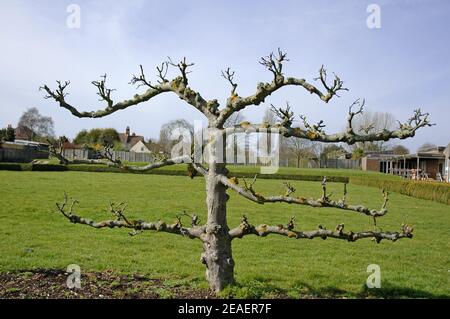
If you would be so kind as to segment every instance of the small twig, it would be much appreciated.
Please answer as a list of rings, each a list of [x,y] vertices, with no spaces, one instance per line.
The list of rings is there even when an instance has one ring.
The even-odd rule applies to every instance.
[[[168,57],[168,60],[170,61],[166,62],[172,66],[176,67],[179,69],[182,76],[183,82],[185,86],[186,84],[187,86],[188,82],[187,74],[191,73],[191,71],[187,71],[188,68],[194,65],[194,63],[187,63],[186,61],[186,57],[185,57],[178,63],[173,63],[170,57]]]
[[[100,81],[92,81],[92,83],[98,90],[97,95],[101,96],[100,97],[99,101],[105,101],[107,102],[109,107],[113,107],[113,101],[111,98],[111,92],[116,90],[114,89],[109,89],[105,86],[107,75],[107,74],[102,75]]]
[[[235,73],[233,70],[232,72],[230,68],[227,68],[227,70],[221,72],[222,77],[224,78],[231,84],[232,88],[231,95],[234,96],[236,95],[236,89],[238,85],[238,84],[234,82],[234,77]]]

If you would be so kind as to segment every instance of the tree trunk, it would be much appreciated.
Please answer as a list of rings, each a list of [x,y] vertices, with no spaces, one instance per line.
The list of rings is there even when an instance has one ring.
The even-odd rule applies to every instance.
[[[206,278],[208,281],[211,289],[217,292],[222,290],[228,285],[234,283],[234,262],[232,257],[231,240],[229,233],[229,229],[227,225],[226,212],[226,203],[229,197],[226,193],[226,189],[219,181],[217,174],[224,173],[225,167],[223,164],[210,164],[206,184],[208,217],[206,234],[204,238],[203,249],[204,251],[200,260],[206,265]]]

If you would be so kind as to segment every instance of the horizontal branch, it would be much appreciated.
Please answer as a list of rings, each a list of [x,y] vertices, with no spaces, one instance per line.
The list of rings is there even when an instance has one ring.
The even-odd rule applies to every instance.
[[[157,68],[161,81],[154,85],[146,80],[142,66],[140,66],[141,76],[133,76],[130,83],[135,84],[139,87],[144,86],[148,87],[147,91],[142,94],[136,94],[133,98],[116,103],[112,100],[111,93],[114,90],[106,88],[106,75],[99,81],[93,81],[92,83],[98,90],[98,95],[102,98],[99,100],[107,102],[107,107],[96,111],[80,111],[74,106],[70,104],[66,101],[67,94],[66,90],[70,82],[65,82],[57,81],[57,87],[54,91],[45,85],[39,89],[46,91],[45,99],[53,99],[59,103],[60,107],[67,109],[75,116],[81,118],[100,118],[135,105],[148,101],[152,98],[162,93],[169,92],[173,92],[181,99],[193,106],[205,115],[210,120],[215,120],[217,115],[217,110],[219,106],[217,100],[206,101],[200,94],[189,87],[186,76],[186,68],[192,64],[181,63],[180,71],[182,75],[177,77],[170,81],[165,79],[165,73],[169,62],[162,64],[161,68]]]
[[[421,128],[435,125],[430,123],[429,118],[429,113],[422,113],[420,109],[414,111],[413,116],[403,123],[399,123],[399,128],[395,130],[384,130],[380,132],[368,133],[363,134],[355,132],[350,124],[346,131],[334,134],[326,134],[323,128],[325,127],[322,121],[313,125],[309,124],[305,125],[306,129],[291,126],[293,113],[289,113],[290,118],[282,118],[280,123],[274,125],[260,124],[253,124],[246,122],[233,127],[224,129],[224,134],[241,133],[268,132],[268,129],[285,137],[295,137],[315,141],[329,143],[336,143],[343,142],[351,145],[360,142],[365,142],[386,141],[397,138],[404,139],[415,136],[416,131]],[[350,123],[355,114],[350,112],[348,123]],[[306,117],[302,116],[301,119],[306,123]]]
[[[191,156],[187,155],[176,157],[169,159],[163,159],[160,161],[152,163],[142,166],[136,166],[123,164],[120,160],[113,161],[115,160],[111,157],[108,166],[119,168],[125,171],[138,172],[144,172],[163,167],[175,165],[180,164],[188,164],[188,169],[189,175],[193,178],[197,172],[205,176],[209,171],[199,163],[194,163]]]
[[[155,169],[167,166],[175,165],[177,164],[190,163],[191,161],[191,157],[187,155],[176,157],[169,159],[163,159],[162,161],[148,164],[143,166],[140,166],[126,165],[122,163],[109,163],[109,165],[113,167],[117,167],[124,170],[139,172],[144,172]]]
[[[73,209],[77,202],[73,200],[68,211],[66,208],[68,205],[68,199],[65,193],[65,201],[61,204],[57,203],[56,206],[59,212],[71,222],[75,224],[81,224],[96,228],[127,228],[135,230],[129,235],[135,235],[146,230],[151,230],[176,234],[191,238],[201,238],[201,235],[205,233],[206,226],[197,226],[194,220],[198,220],[198,217],[194,215],[193,219],[192,227],[187,228],[183,226],[179,217],[177,219],[173,224],[167,224],[163,221],[147,222],[139,220],[130,220],[125,217],[124,213],[126,205],[122,203],[118,205],[112,204],[110,210],[118,219],[112,220],[108,220],[96,222],[91,219],[81,217],[77,215],[73,214]]]
[[[384,239],[394,241],[403,238],[412,238],[413,227],[403,224],[400,232],[379,232],[375,231],[349,232],[344,232],[344,224],[340,224],[333,230],[328,230],[319,224],[318,229],[309,231],[298,231],[293,229],[294,227],[293,218],[287,226],[282,225],[272,226],[264,224],[257,226],[249,224],[246,217],[244,216],[241,224],[237,227],[229,231],[230,236],[232,239],[241,238],[247,235],[254,235],[264,237],[272,234],[276,234],[297,239],[311,239],[319,237],[323,239],[332,238],[345,240],[353,242],[354,241],[365,238],[373,238],[378,243]]]
[[[384,200],[380,210],[370,209],[362,205],[352,205],[346,203],[346,198],[347,192],[345,183],[344,185],[344,196],[340,201],[332,200],[326,190],[326,178],[322,184],[323,193],[321,198],[316,199],[300,197],[293,197],[290,195],[296,191],[286,182],[287,190],[285,195],[273,196],[265,196],[254,191],[253,186],[256,181],[256,176],[252,183],[249,185],[243,180],[245,185],[242,187],[238,185],[239,181],[237,178],[229,178],[221,174],[220,179],[221,183],[225,186],[232,189],[240,195],[258,204],[273,203],[282,203],[295,204],[316,207],[330,207],[344,210],[357,212],[374,218],[384,216],[388,211],[386,207],[388,199],[388,193],[383,190]]]

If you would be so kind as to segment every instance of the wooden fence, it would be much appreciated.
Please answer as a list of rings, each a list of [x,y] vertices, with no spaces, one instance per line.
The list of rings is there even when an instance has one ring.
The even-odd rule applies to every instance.
[[[122,151],[113,151],[113,158],[115,159],[120,158],[121,161],[128,162],[153,162],[153,156],[148,153],[141,153]],[[82,149],[67,149],[63,151],[63,156],[71,160],[76,159],[98,159],[98,153],[94,151],[90,150]]]
[[[33,161],[35,159],[48,159],[49,157],[48,152],[39,151],[35,148],[23,147],[25,148],[0,148],[0,162],[18,162],[25,163]]]

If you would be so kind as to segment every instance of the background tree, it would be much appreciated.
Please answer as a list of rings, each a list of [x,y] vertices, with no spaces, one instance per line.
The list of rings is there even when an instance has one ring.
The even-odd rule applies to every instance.
[[[305,139],[292,137],[286,139],[284,144],[288,151],[290,155],[293,155],[296,161],[296,167],[299,168],[301,163],[301,159],[315,160],[318,158],[315,147],[316,143],[312,141]]]
[[[26,110],[19,119],[18,126],[26,127],[31,130],[30,135],[26,137],[31,141],[39,140],[41,141],[54,136],[54,123],[51,117],[44,116],[40,114],[37,108],[33,107]]]
[[[5,128],[0,130],[0,142],[14,142],[15,140],[15,132],[11,125],[8,125],[7,128]]]
[[[395,118],[391,113],[387,112],[377,112],[365,111],[356,115],[360,115],[354,118],[354,128],[359,132],[363,132],[367,134],[376,132],[380,132],[384,130],[390,130],[394,129],[397,122]],[[363,151],[382,151],[386,146],[386,141],[367,141],[363,142],[355,143],[355,147],[363,149]],[[365,101],[362,101],[362,106],[364,106]]]
[[[330,144],[323,147],[320,153],[320,160],[336,159],[346,153],[346,152],[345,148],[339,145],[334,144]]]
[[[274,112],[273,107],[273,105],[272,104],[272,108],[266,108],[263,118],[263,123],[267,123],[268,125],[272,126],[276,124],[277,120],[276,112]]]
[[[119,133],[113,128],[95,128],[88,131],[87,130],[83,130],[78,133],[74,139],[74,143],[79,145],[83,145],[87,147],[94,148],[94,149],[112,145],[115,149],[120,147],[120,142]]]
[[[231,115],[253,105],[260,105],[270,95],[286,86],[297,86],[316,96],[324,102],[328,102],[341,91],[347,90],[338,76],[329,81],[324,66],[320,68],[317,81],[323,86],[322,90],[302,78],[286,77],[283,73],[283,65],[287,61],[286,54],[280,50],[263,58],[259,61],[272,75],[271,81],[258,83],[255,93],[247,96],[238,95],[234,73],[228,69],[222,74],[231,86],[231,94],[222,108],[217,99],[205,100],[200,93],[189,86],[188,70],[193,64],[187,62],[185,58],[176,64],[170,60],[157,68],[158,78],[156,83],[149,81],[141,65],[139,75],[132,77],[131,83],[146,88],[144,92],[124,101],[115,103],[111,96],[112,90],[106,86],[106,75],[99,81],[91,82],[98,90],[98,94],[107,105],[104,109],[88,112],[79,110],[67,101],[67,87],[70,82],[57,82],[57,87],[54,91],[45,84],[42,88],[46,93],[46,98],[53,99],[77,117],[86,118],[99,118],[147,101],[161,94],[171,92],[195,108],[206,117],[209,129],[207,139],[210,152],[206,168],[190,154],[142,166],[118,166],[128,170],[142,171],[186,162],[188,168],[196,171],[205,178],[207,216],[206,223],[201,225],[197,214],[191,214],[188,226],[178,217],[172,225],[162,221],[148,222],[128,219],[125,215],[125,205],[111,205],[110,210],[117,219],[98,222],[74,214],[75,201],[69,204],[66,196],[64,203],[56,205],[62,215],[72,222],[86,225],[96,228],[113,227],[124,227],[132,229],[133,235],[146,230],[154,230],[176,234],[189,238],[198,239],[204,244],[201,261],[206,267],[206,277],[213,291],[220,291],[226,286],[234,283],[234,260],[232,254],[232,241],[249,235],[264,236],[275,234],[297,239],[332,238],[353,242],[364,238],[372,238],[378,242],[384,239],[395,241],[401,238],[411,238],[413,228],[404,224],[398,232],[372,230],[356,232],[344,230],[344,225],[339,223],[334,230],[321,226],[309,231],[295,229],[294,217],[285,224],[271,225],[264,224],[257,226],[251,224],[250,219],[244,215],[240,225],[234,228],[229,228],[227,220],[227,202],[230,198],[226,191],[231,190],[247,199],[259,204],[274,203],[286,203],[316,207],[331,207],[369,216],[373,220],[386,214],[387,194],[385,192],[381,209],[377,210],[347,203],[345,186],[342,198],[334,201],[327,191],[325,178],[322,184],[322,195],[317,199],[308,199],[301,196],[293,196],[295,190],[289,183],[285,184],[286,190],[283,195],[268,196],[257,191],[256,176],[251,182],[232,176],[221,159],[216,156],[223,147],[222,138],[230,132],[252,132],[267,128],[267,124],[253,124],[247,121],[231,128],[224,128],[224,124]],[[286,137],[294,137],[329,143],[354,143],[368,141],[384,141],[394,138],[404,139],[413,136],[418,129],[429,125],[428,115],[416,110],[411,118],[394,130],[369,133],[356,132],[353,128],[353,117],[363,109],[360,104],[356,103],[349,108],[346,131],[334,134],[325,133],[323,121],[313,125],[304,121],[305,129],[292,127],[294,113],[288,108],[277,108],[278,116],[277,123],[269,128],[277,129],[279,133]],[[180,75],[170,81],[166,76],[167,68],[172,66],[179,70]]]
[[[358,147],[359,148],[354,148],[352,152],[352,159],[359,159],[363,157],[364,157],[364,150],[362,148]]]
[[[188,141],[184,141],[190,144],[193,139],[194,131],[194,127],[187,121],[183,119],[177,119],[168,122],[161,127],[160,132],[160,136],[159,143],[161,147],[164,154],[169,155],[171,154],[172,149],[177,142],[182,142],[183,137]]]
[[[245,116],[239,112],[236,112],[226,120],[223,126],[226,128],[231,127],[233,127],[245,121]]]
[[[149,138],[146,144],[147,148],[149,149],[151,153],[156,154],[162,154],[163,152],[163,148],[160,143],[159,140],[151,138]]]
[[[409,149],[402,145],[396,145],[392,147],[393,154],[396,155],[405,155],[410,154],[410,153]]]
[[[246,143],[246,137],[241,134],[230,134],[228,137],[226,149],[227,154],[231,153],[233,158],[226,159],[228,163],[238,163],[238,158],[237,154],[242,150],[244,153],[248,145]],[[231,128],[242,123],[246,120],[244,115],[240,112],[236,112],[231,115],[225,122],[223,126],[225,128]]]

